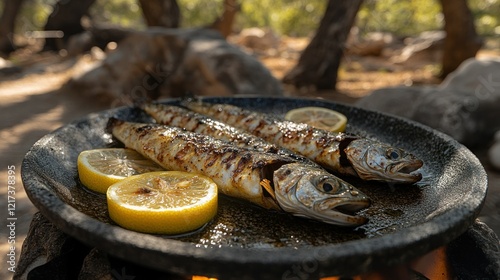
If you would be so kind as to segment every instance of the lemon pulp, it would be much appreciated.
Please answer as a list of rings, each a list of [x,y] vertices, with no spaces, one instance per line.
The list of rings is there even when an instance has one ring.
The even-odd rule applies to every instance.
[[[208,222],[217,214],[217,186],[210,178],[198,174],[176,171],[163,171],[146,173],[129,177],[109,187],[106,193],[109,215],[112,220],[122,227],[139,232],[171,235],[185,233],[198,229]]]
[[[104,148],[100,149],[87,150],[80,153],[78,157],[77,164],[79,178],[83,185],[92,190],[101,193],[106,193],[108,187],[113,184],[120,181],[129,176],[147,172],[163,170],[160,166],[133,150],[122,148]]]
[[[291,121],[299,123],[305,123],[312,126],[316,128],[327,130],[333,132],[344,132],[347,124],[347,120],[346,116],[341,113],[334,110],[329,109],[321,107],[304,107],[300,108],[289,110],[285,115],[285,119]]]

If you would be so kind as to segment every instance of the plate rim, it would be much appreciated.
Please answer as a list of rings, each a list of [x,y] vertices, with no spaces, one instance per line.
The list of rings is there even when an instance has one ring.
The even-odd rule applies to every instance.
[[[308,263],[315,262],[318,266],[318,274],[324,276],[341,275],[352,272],[353,268],[340,265],[330,266],[332,259],[338,264],[356,258],[358,265],[356,273],[367,271],[387,264],[387,261],[381,261],[378,257],[384,256],[388,253],[399,255],[391,263],[405,262],[439,247],[443,243],[436,240],[436,236],[445,236],[446,244],[460,235],[473,223],[484,201],[487,189],[486,173],[476,156],[464,146],[445,134],[421,124],[407,119],[328,100],[307,98],[248,96],[220,97],[203,97],[202,100],[239,99],[283,99],[304,100],[308,102],[312,100],[375,113],[402,120],[436,135],[455,147],[463,157],[475,159],[481,168],[481,174],[477,175],[483,180],[475,186],[476,191],[484,194],[482,198],[476,197],[467,204],[458,209],[451,209],[441,213],[429,221],[380,236],[334,244],[295,249],[291,248],[251,249],[227,247],[215,248],[198,248],[189,243],[177,240],[167,239],[148,234],[133,232],[98,220],[81,212],[58,197],[52,194],[52,200],[46,204],[42,203],[44,198],[42,193],[53,193],[50,189],[35,178],[34,170],[30,169],[30,160],[37,148],[61,131],[90,118],[118,112],[130,107],[124,106],[90,114],[67,124],[51,132],[40,139],[30,148],[23,160],[21,168],[21,177],[28,196],[32,202],[46,218],[67,234],[89,245],[105,250],[112,255],[144,265],[162,269],[161,263],[144,263],[142,257],[130,259],[126,250],[116,250],[116,243],[126,246],[130,246],[129,240],[144,240],[133,245],[147,251],[143,253],[156,256],[167,255],[179,257],[178,261],[192,257],[207,263],[225,262],[233,264],[240,269],[249,263],[259,266],[264,258],[267,265],[273,264],[277,271],[284,269],[295,263]],[[167,270],[182,273],[193,271],[195,273],[201,272],[199,264],[187,264],[183,267],[172,267]],[[208,273],[218,277],[227,276],[215,269],[208,269]],[[417,249],[408,254],[404,248],[408,244],[414,244]],[[446,220],[448,227],[444,232],[436,223]],[[157,101],[163,103],[177,102],[179,98],[170,98]],[[81,237],[87,234],[96,235],[101,238],[91,240]],[[235,254],[242,255],[244,259],[234,259]],[[154,241],[160,242],[159,246],[151,247]],[[31,187],[26,187],[27,182],[36,183]],[[318,250],[323,250],[324,256],[318,256]],[[458,210],[462,211],[461,215],[455,215]],[[369,255],[365,250],[370,247]],[[33,191],[33,186],[38,191]],[[178,265],[177,261],[173,264]]]

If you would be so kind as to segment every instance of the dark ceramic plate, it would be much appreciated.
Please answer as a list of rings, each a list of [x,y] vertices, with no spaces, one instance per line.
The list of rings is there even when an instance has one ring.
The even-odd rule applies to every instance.
[[[46,217],[66,233],[88,244],[99,248],[117,257],[160,270],[186,275],[202,275],[226,278],[236,278],[242,274],[251,275],[258,279],[269,278],[309,277],[341,275],[350,275],[408,261],[452,240],[465,231],[473,222],[483,204],[487,187],[486,173],[477,158],[467,149],[449,137],[424,126],[406,120],[335,103],[313,99],[241,97],[237,98],[204,98],[208,102],[231,103],[251,109],[283,115],[289,109],[304,106],[322,106],[340,111],[349,118],[347,131],[385,142],[411,151],[425,162],[422,181],[414,185],[392,185],[380,183],[368,183],[352,178],[345,178],[372,198],[372,206],[360,213],[370,220],[367,224],[357,228],[341,228],[265,210],[247,203],[224,197],[220,201],[218,215],[213,221],[195,233],[182,236],[162,236],[137,233],[116,226],[109,218],[106,209],[105,196],[88,191],[79,183],[76,166],[77,156],[83,150],[103,147],[120,146],[105,130],[106,121],[112,116],[128,120],[150,122],[149,118],[136,108],[119,108],[90,115],[83,119],[69,124],[40,139],[28,152],[22,165],[22,179],[29,198]],[[178,100],[165,100],[164,103],[176,103]]]

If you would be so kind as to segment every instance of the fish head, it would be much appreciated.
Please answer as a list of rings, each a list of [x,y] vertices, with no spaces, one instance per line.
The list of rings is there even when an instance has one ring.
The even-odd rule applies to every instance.
[[[326,223],[344,226],[358,226],[367,222],[367,218],[356,215],[355,212],[367,208],[370,204],[369,198],[351,185],[335,176],[322,169],[314,167],[310,167],[299,164],[288,164],[283,166],[274,172],[274,188],[276,199],[280,207],[285,211],[291,214],[321,221]]]
[[[367,139],[356,139],[350,143],[344,151],[350,163],[360,178],[364,180],[372,180],[396,183],[414,183],[422,179],[422,175],[415,171],[423,166],[423,161],[419,159],[412,154],[401,149],[379,142],[374,141]]]

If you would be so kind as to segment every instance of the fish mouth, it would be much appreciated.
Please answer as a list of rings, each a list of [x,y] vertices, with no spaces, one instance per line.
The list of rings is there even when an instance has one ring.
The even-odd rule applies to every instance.
[[[370,206],[371,202],[368,198],[362,198],[354,200],[350,198],[329,198],[331,199],[326,199],[319,202],[314,205],[314,210],[321,215],[323,222],[333,224],[347,226],[358,226],[366,223],[369,220],[365,217],[360,216],[355,213]]]
[[[417,159],[414,160],[401,162],[399,163],[390,165],[386,170],[388,174],[392,174],[395,180],[401,182],[410,183],[414,183],[422,179],[422,174],[418,172],[415,172],[423,166],[423,161]]]

